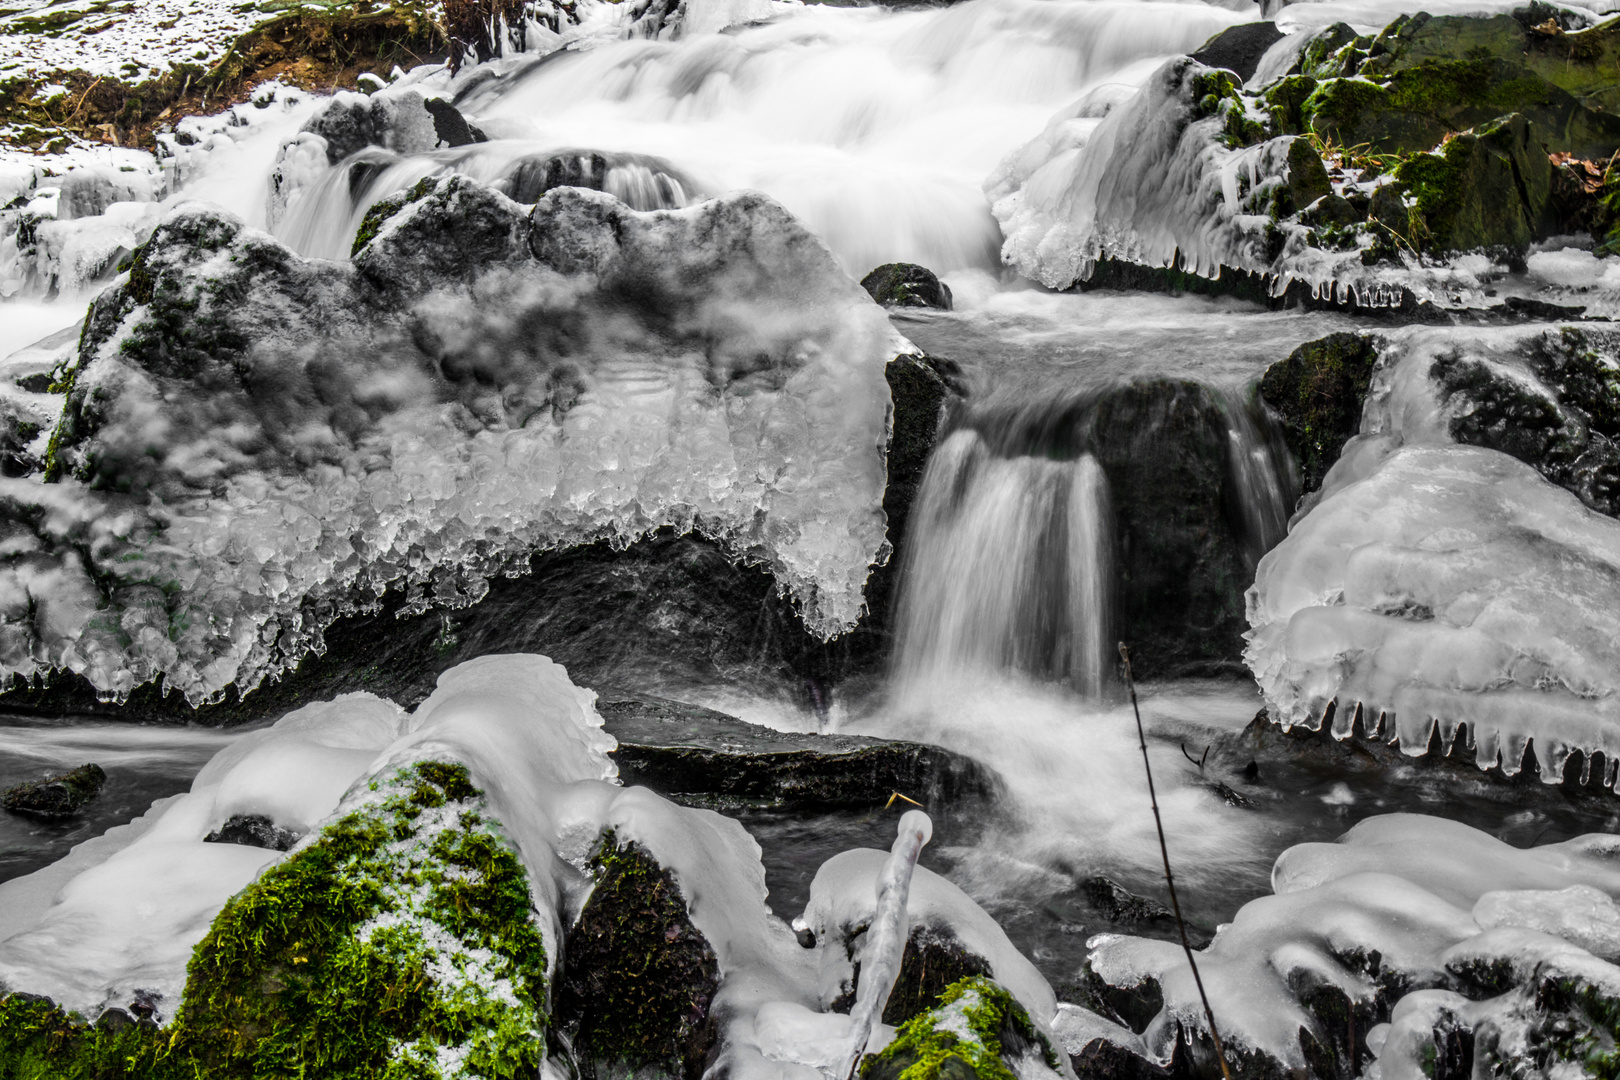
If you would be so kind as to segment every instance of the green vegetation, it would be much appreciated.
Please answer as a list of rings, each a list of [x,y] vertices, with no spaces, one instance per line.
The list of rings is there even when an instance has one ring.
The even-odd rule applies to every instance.
[[[0,1004],[0,1080],[136,1080],[260,1080],[312,1076],[342,1080],[435,1080],[474,1075],[490,1080],[536,1076],[546,1029],[546,952],[533,916],[526,875],[461,765],[424,761],[373,785],[372,798],[322,831],[316,842],[271,868],[225,906],[194,953],[182,1002],[172,1025],[89,1026],[42,1001],[14,996]]]
[[[1303,490],[1319,489],[1324,476],[1338,458],[1345,442],[1357,433],[1371,376],[1378,358],[1377,339],[1354,333],[1338,333],[1302,345],[1284,360],[1270,367],[1261,380],[1260,396],[1282,417],[1285,439],[1300,465]]]
[[[1010,1063],[1032,1053],[1053,1070],[1060,1068],[1056,1051],[1034,1026],[1023,1007],[1002,987],[985,977],[975,975],[952,984],[941,996],[939,1008],[916,1016],[899,1027],[894,1041],[879,1054],[866,1056],[859,1071],[863,1080],[969,1080],[1017,1080]]]

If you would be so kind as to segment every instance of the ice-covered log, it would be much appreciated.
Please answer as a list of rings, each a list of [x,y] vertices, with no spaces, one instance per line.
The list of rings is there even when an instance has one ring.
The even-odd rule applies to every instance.
[[[409,592],[405,613],[476,602],[492,574],[517,571],[534,551],[602,540],[622,545],[661,527],[698,531],[773,573],[815,635],[832,636],[856,622],[868,569],[886,556],[882,502],[889,418],[885,363],[907,346],[824,246],[766,197],[744,193],[678,211],[638,213],[599,193],[559,188],[531,210],[455,176],[425,183],[372,216],[352,264],[306,260],[228,216],[192,207],[173,213],[137,255],[127,277],[93,307],[46,473],[61,484],[7,489],[19,520],[41,520],[44,505],[72,507],[71,524],[43,525],[7,569],[4,670],[25,676],[66,667],[112,697],[159,676],[194,702],[253,686],[321,647],[324,626],[393,588]],[[39,620],[33,605],[57,605],[59,619]],[[64,533],[98,538],[69,551]],[[47,572],[75,585],[44,586]]]

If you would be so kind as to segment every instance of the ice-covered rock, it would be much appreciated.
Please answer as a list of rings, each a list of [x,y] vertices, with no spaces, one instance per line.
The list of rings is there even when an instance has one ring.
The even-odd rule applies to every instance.
[[[408,590],[407,613],[480,599],[491,574],[518,570],[535,550],[607,539],[622,545],[660,527],[699,531],[772,572],[815,634],[831,637],[858,619],[868,567],[886,558],[882,501],[889,420],[885,363],[908,346],[821,244],[770,200],[746,193],[680,211],[639,214],[608,196],[569,188],[550,193],[531,211],[463,177],[428,182],[374,217],[352,264],[303,259],[231,217],[195,207],[174,211],[91,313],[46,475],[62,483],[13,488],[18,520],[38,519],[42,505],[77,506],[72,526],[109,538],[88,567],[41,532],[14,564],[8,672],[72,669],[112,696],[158,676],[197,703],[234,682],[243,691],[296,662],[337,614],[369,605],[387,588]],[[62,618],[44,625],[28,614],[26,577],[46,571],[74,584],[52,591]],[[105,570],[107,608],[95,620],[90,577]]]
[[[1366,819],[1334,843],[1308,843],[1285,850],[1272,873],[1275,894],[1246,904],[1196,960],[1232,1064],[1260,1075],[1278,1067],[1324,1078],[1356,1074],[1417,1077],[1424,1059],[1456,1057],[1446,1075],[1468,1075],[1474,1066],[1544,1070],[1581,1057],[1581,1039],[1612,1040],[1612,1004],[1620,987],[1620,970],[1590,950],[1612,951],[1620,873],[1615,838],[1598,834],[1521,851],[1463,824],[1420,815],[1391,815]],[[1163,995],[1140,1034],[1147,1057],[1166,1064],[1187,1033],[1206,1040],[1203,1004],[1181,949],[1171,943],[1108,934],[1091,939],[1088,969],[1104,988]],[[1130,1048],[1129,1039],[1085,1015],[1065,1021],[1082,1038]]]
[[[1590,206],[1595,186],[1559,180],[1547,152],[1602,162],[1620,143],[1620,119],[1602,81],[1616,35],[1611,25],[1541,34],[1527,9],[1514,14],[1402,15],[1374,36],[1337,23],[1307,34],[1279,73],[1269,63],[1251,86],[1190,56],[1170,61],[1153,75],[1134,98],[1096,122],[1080,103],[1056,115],[1042,134],[1009,157],[985,185],[1004,235],[1003,262],[1055,289],[1092,279],[1100,264],[1124,263],[1183,276],[1237,280],[1223,289],[1281,296],[1300,282],[1308,295],[1380,307],[1419,301],[1484,306],[1488,280],[1521,260],[1531,244],[1574,231],[1605,232],[1610,218]],[[1484,250],[1480,267],[1459,254]]]
[[[1368,391],[1361,431],[1326,476],[1321,499],[1261,563],[1247,606],[1252,629],[1245,654],[1277,723],[1318,728],[1330,710],[1334,735],[1376,734],[1415,755],[1427,751],[1435,729],[1447,747],[1465,724],[1465,743],[1482,767],[1517,772],[1532,739],[1543,781],[1559,782],[1571,751],[1584,752],[1583,779],[1602,752],[1601,781],[1612,784],[1620,746],[1620,526],[1538,475],[1556,479],[1605,510],[1612,505],[1614,361],[1607,338],[1581,330],[1413,332],[1386,344]]]

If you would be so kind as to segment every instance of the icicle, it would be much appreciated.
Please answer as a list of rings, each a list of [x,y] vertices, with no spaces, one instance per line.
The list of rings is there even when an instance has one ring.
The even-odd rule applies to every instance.
[[[851,1077],[867,1047],[873,1029],[883,1012],[897,977],[908,936],[907,903],[913,871],[921,851],[931,838],[931,819],[923,811],[911,810],[901,818],[889,860],[877,882],[877,909],[867,934],[855,1004],[852,1009],[853,1033],[850,1054],[839,1078]]]

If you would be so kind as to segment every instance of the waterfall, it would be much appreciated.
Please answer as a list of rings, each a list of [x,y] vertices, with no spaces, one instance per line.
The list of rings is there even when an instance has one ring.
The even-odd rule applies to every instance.
[[[1011,671],[1070,682],[1084,694],[1102,691],[1109,632],[1110,536],[1107,482],[1091,454],[1067,462],[1031,456],[1002,457],[992,452],[977,432],[962,429],[946,438],[926,469],[912,523],[913,542],[905,565],[896,668],[901,682],[915,684],[944,676]]]

